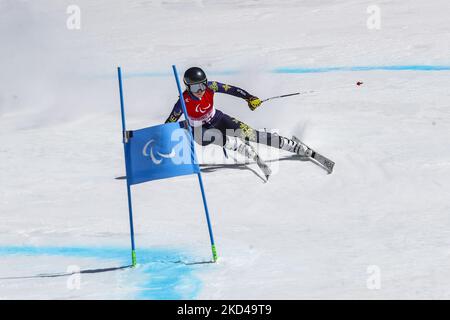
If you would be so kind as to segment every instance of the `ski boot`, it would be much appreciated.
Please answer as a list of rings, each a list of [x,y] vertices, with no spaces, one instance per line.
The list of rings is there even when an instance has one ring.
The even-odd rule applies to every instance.
[[[315,153],[314,151],[304,144],[297,138],[293,135],[292,140],[285,137],[280,136],[280,149],[291,152],[295,153],[302,157],[313,157]]]
[[[263,161],[254,149],[249,143],[244,142],[240,139],[236,137],[231,138],[227,136],[227,141],[223,148],[233,151],[236,151],[247,159],[254,160],[263,173],[267,181],[271,174],[271,170],[269,166]]]

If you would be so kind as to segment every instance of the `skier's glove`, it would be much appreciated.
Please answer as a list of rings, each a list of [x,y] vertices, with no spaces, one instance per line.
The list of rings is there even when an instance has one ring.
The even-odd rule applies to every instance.
[[[248,102],[248,107],[249,105],[250,110],[254,111],[256,108],[260,106],[262,102],[261,101],[258,97],[252,96],[245,100]]]

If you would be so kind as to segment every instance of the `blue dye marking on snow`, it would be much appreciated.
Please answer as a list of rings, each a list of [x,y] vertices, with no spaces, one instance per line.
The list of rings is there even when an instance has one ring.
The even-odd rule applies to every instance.
[[[294,74],[307,73],[320,73],[333,72],[346,71],[344,72],[353,71],[450,71],[450,66],[440,65],[390,65],[386,66],[354,66],[332,67],[303,68],[301,67],[282,67],[276,68],[271,71],[274,73],[290,73]]]
[[[123,78],[132,78],[151,77],[172,77],[174,73],[166,72],[147,72],[143,71],[145,72],[124,72]],[[221,71],[209,71],[208,74],[213,76],[218,75],[230,75],[237,74],[240,72],[237,70],[223,70]],[[180,75],[181,79],[184,75]]]
[[[372,71],[450,71],[450,66],[444,65],[392,65],[378,66],[347,66],[325,67],[280,67],[267,71],[271,73],[286,74],[322,73],[333,72],[349,72]],[[124,78],[158,77],[170,77],[174,75],[169,72],[148,72],[145,71],[141,72],[124,72]],[[239,74],[241,71],[234,69],[225,69],[227,70],[215,71],[208,71],[208,74],[214,76],[219,75],[232,75]]]
[[[144,280],[138,284],[138,291],[136,299],[192,299],[196,297],[201,287],[201,282],[193,273],[198,266],[181,263],[182,257],[175,250],[157,249],[137,249],[138,266],[134,269],[126,269],[115,272],[129,272],[122,277],[123,280],[127,277],[134,282],[143,278]],[[7,246],[5,247],[0,247],[0,256],[8,255],[27,256],[57,256],[90,258],[108,260],[113,260],[117,263],[120,263],[114,267],[120,267],[130,265],[131,255],[130,250],[125,248],[81,247],[45,247],[23,246]]]
[[[171,73],[167,72],[124,72],[123,77],[124,78],[130,78],[149,77],[167,77],[171,76]]]

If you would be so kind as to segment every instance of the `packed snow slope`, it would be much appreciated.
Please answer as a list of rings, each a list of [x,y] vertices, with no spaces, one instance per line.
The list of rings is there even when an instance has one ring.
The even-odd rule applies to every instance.
[[[32,1],[0,0],[0,135],[0,299],[338,299],[450,299],[450,191],[450,70],[450,41],[450,3],[446,0],[377,1],[381,17],[380,29],[367,28],[369,0],[240,1],[164,1],[122,0]],[[123,67],[128,130],[160,124],[165,120],[178,96],[170,65],[176,64],[181,73],[189,66],[202,66],[211,79],[239,86],[262,98],[299,91],[315,90],[309,94],[266,102],[253,113],[242,99],[216,94],[216,107],[254,127],[274,130],[289,137],[293,134],[337,163],[331,176],[313,164],[290,158],[287,154],[261,147],[260,152],[269,162],[274,172],[268,183],[262,183],[255,165],[232,165],[233,159],[223,159],[222,149],[212,146],[197,149],[202,164],[220,164],[203,167],[203,176],[219,257],[218,264],[202,263],[211,259],[208,233],[196,176],[186,176],[132,186],[138,267],[127,268],[130,262],[128,214],[125,179],[114,179],[125,175],[116,67]],[[74,13],[67,6],[75,4],[80,8],[80,29],[69,30],[66,23]],[[443,66],[442,71],[424,71],[422,66]],[[380,66],[409,66],[405,68],[384,68]]]

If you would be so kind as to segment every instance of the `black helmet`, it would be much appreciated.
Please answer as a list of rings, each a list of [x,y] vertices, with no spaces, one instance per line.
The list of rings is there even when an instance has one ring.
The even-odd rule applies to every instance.
[[[207,78],[205,73],[201,68],[197,67],[191,67],[185,71],[183,79],[184,83],[189,87],[189,85],[207,82]]]

